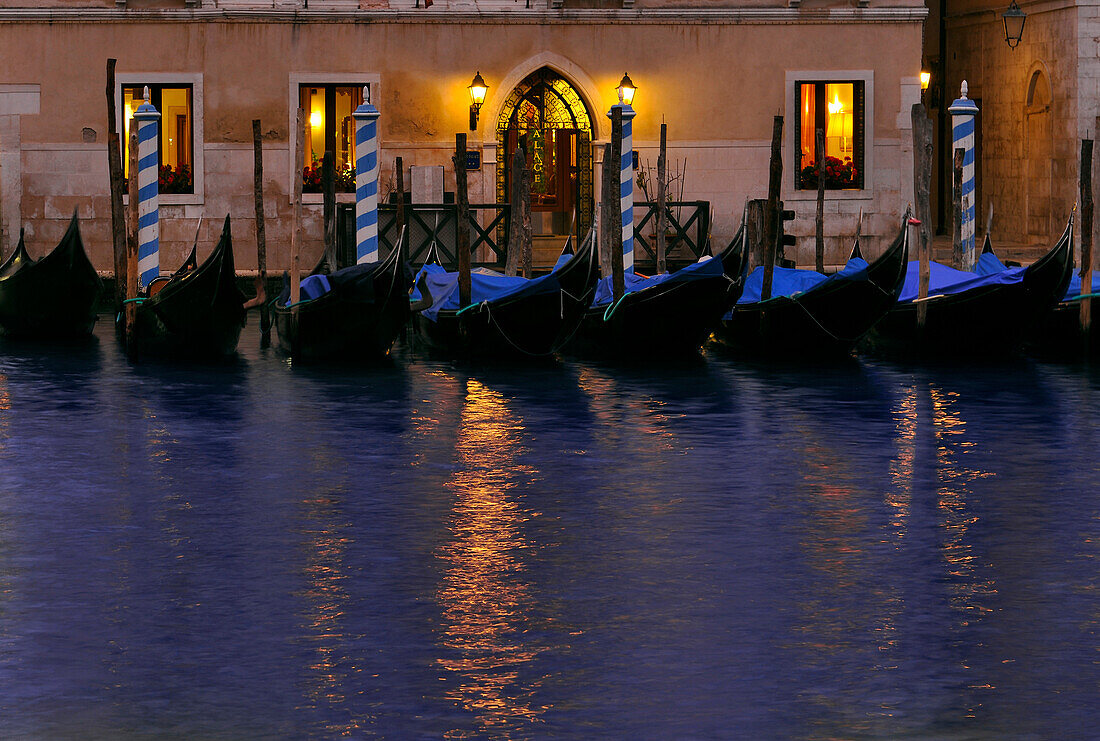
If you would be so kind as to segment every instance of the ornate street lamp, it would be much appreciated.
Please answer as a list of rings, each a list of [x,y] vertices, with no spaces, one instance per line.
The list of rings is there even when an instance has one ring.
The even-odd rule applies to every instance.
[[[471,84],[468,88],[471,100],[470,113],[470,131],[476,131],[480,108],[484,102],[487,91],[487,86],[479,71],[475,75]]]
[[[630,79],[628,75],[625,73],[617,89],[619,100],[627,106],[631,106],[636,91],[636,87]]]
[[[1015,49],[1021,41],[1023,31],[1026,18],[1026,14],[1018,6],[1016,0],[1012,0],[1011,4],[1007,10],[1002,14],[1006,41],[1011,49]]]

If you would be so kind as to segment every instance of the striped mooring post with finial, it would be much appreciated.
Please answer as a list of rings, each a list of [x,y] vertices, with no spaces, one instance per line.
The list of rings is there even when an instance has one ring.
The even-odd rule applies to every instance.
[[[158,138],[160,114],[150,102],[150,91],[148,85],[144,89],[144,101],[134,113],[133,117],[137,123],[138,145],[138,223],[138,267],[140,288],[145,289],[159,276],[159,179]]]
[[[961,83],[961,97],[953,102],[948,110],[952,117],[952,152],[959,148],[964,149],[961,193],[962,197],[962,220],[960,232],[968,267],[974,265],[976,212],[975,153],[975,116],[980,112],[975,102],[967,98],[968,86],[965,80]]]
[[[356,150],[356,264],[374,262],[379,259],[378,236],[378,180],[379,170],[377,124],[380,113],[369,101],[369,86],[363,86],[363,103],[352,113],[356,126],[355,142]]]
[[[632,121],[636,113],[629,104],[624,103],[620,91],[620,100],[612,109],[618,107],[622,109],[622,138],[620,172],[620,195],[622,238],[622,254],[624,273],[634,273],[634,244],[633,225],[634,191],[632,133]],[[608,117],[612,115],[609,110]]]

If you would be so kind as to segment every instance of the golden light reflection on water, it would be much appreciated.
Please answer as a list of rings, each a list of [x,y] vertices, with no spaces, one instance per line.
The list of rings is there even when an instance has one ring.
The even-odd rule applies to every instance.
[[[478,736],[510,737],[519,728],[529,727],[547,708],[534,705],[530,699],[537,686],[521,682],[519,671],[536,657],[538,650],[522,639],[530,626],[534,600],[524,576],[523,554],[530,546],[520,527],[535,514],[523,509],[510,496],[511,491],[533,479],[536,470],[518,461],[523,452],[524,422],[510,409],[508,399],[473,378],[466,381],[466,394],[456,446],[458,469],[445,487],[455,496],[449,524],[452,539],[436,551],[445,568],[436,596],[442,608],[442,643],[448,651],[437,660],[447,684],[446,698],[475,715]],[[444,736],[457,739],[470,735],[456,728]]]
[[[980,478],[993,477],[994,473],[971,468],[965,465],[964,458],[976,446],[959,411],[960,394],[930,385],[936,448],[937,469],[939,481],[936,504],[941,520],[942,540],[941,553],[949,568],[951,594],[950,603],[953,608],[964,613],[963,626],[991,610],[987,605],[987,598],[996,593],[996,585],[993,579],[983,575],[984,568],[968,539],[968,530],[978,519],[970,510],[967,501],[972,483]]]
[[[11,402],[10,391],[8,387],[8,380],[6,374],[0,374],[0,456],[5,452],[8,435],[8,426],[9,422],[7,413],[11,408]]]
[[[310,664],[306,695],[310,705],[330,710],[348,709],[347,690],[355,686],[354,676],[359,670],[347,657],[348,636],[346,626],[347,582],[346,553],[355,540],[345,531],[347,523],[341,508],[342,497],[346,490],[345,481],[339,479],[331,482],[323,482],[302,501],[304,512],[304,575],[308,586],[302,595],[306,603],[305,628],[314,654]],[[312,476],[323,477],[345,469],[346,463],[328,446],[320,446],[310,452]],[[351,736],[362,729],[366,719],[327,711],[326,732],[333,737]]]

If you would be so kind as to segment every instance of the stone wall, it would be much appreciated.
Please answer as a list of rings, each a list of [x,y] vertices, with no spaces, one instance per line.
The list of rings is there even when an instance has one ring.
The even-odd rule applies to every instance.
[[[1079,80],[1079,58],[1073,50],[1078,46],[1078,13],[1089,9],[1052,5],[1041,8],[1029,6],[1023,39],[1016,49],[1010,49],[1005,40],[1000,7],[956,14],[949,18],[947,36],[948,59],[947,80],[948,101],[958,97],[961,80],[968,80],[970,98],[980,100],[981,110],[978,122],[982,138],[982,156],[978,172],[983,203],[978,204],[978,221],[984,224],[987,207],[992,202],[995,214],[992,237],[995,241],[1051,243],[1061,234],[1077,196],[1078,145],[1083,123],[1078,101],[1096,97],[1096,82],[1089,87]],[[949,146],[938,154],[950,160]]]

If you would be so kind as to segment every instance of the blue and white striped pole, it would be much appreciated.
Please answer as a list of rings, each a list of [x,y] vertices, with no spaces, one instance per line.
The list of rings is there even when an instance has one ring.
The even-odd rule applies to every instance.
[[[976,215],[975,164],[975,117],[979,111],[975,102],[967,98],[968,87],[965,79],[961,86],[961,97],[953,102],[948,109],[952,116],[952,152],[960,148],[964,150],[961,193],[962,209],[961,237],[966,268],[972,268],[974,264]]]
[[[379,261],[378,237],[378,178],[379,172],[377,122],[380,114],[377,108],[369,102],[369,87],[364,85],[363,94],[364,102],[352,114],[356,123],[356,264]]]
[[[146,289],[159,275],[159,205],[158,196],[159,184],[158,135],[160,114],[150,102],[150,92],[147,85],[144,89],[144,102],[133,114],[137,127],[138,149],[138,170],[136,174],[138,186],[138,268],[140,289]]]
[[[622,109],[622,137],[620,171],[620,198],[622,233],[622,244],[624,273],[634,273],[633,196],[634,180],[633,173],[632,120],[636,114],[630,105],[623,102],[620,89],[620,100],[608,114],[609,119],[615,107]]]

